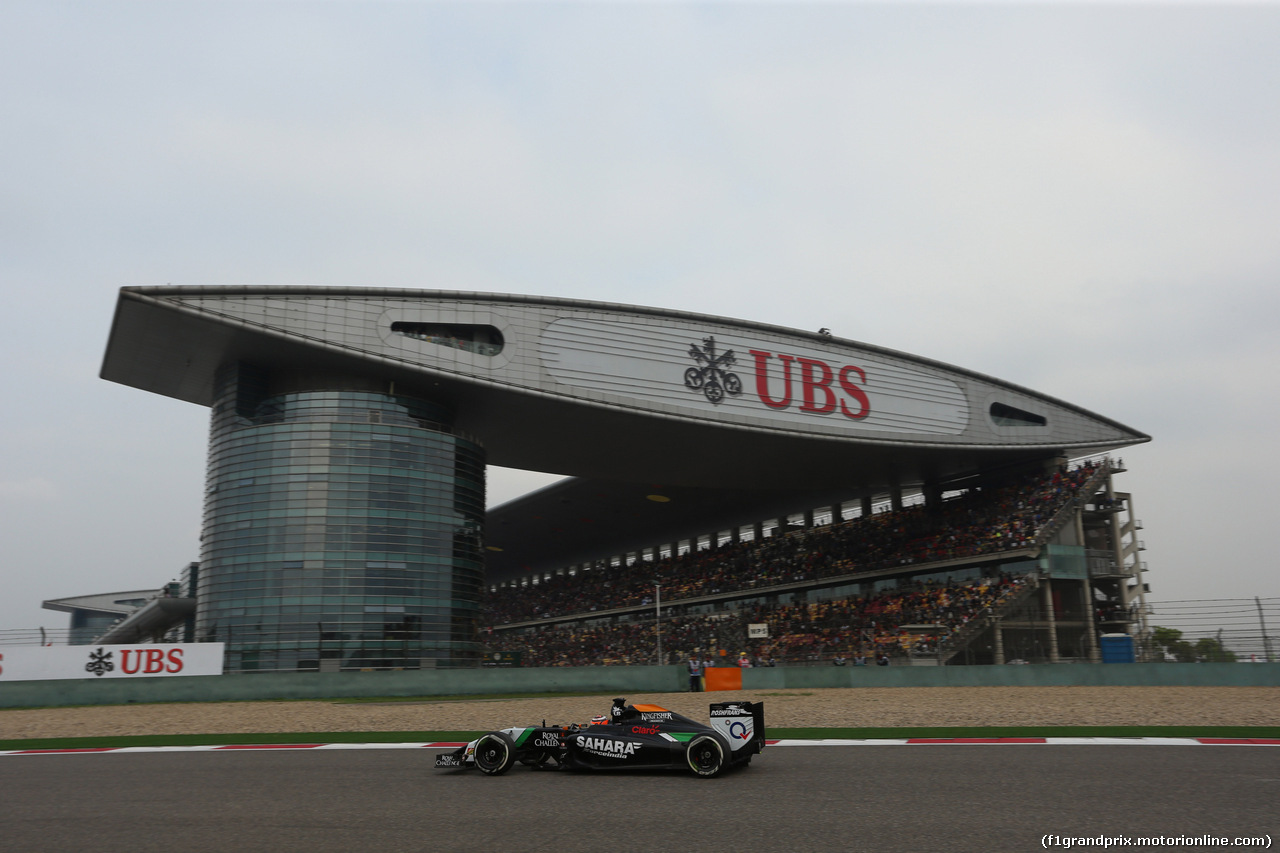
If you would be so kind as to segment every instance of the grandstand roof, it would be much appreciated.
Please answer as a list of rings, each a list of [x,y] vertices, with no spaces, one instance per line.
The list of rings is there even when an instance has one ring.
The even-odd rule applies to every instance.
[[[84,611],[114,615],[128,613],[158,594],[160,590],[150,589],[85,595],[47,600],[41,604],[44,609],[69,613]]]
[[[958,367],[820,333],[675,311],[594,302],[514,295],[356,288],[139,287],[121,289],[101,375],[107,379],[187,401],[211,405],[215,370],[228,361],[240,360],[316,375],[331,372],[363,376],[376,387],[429,397],[456,410],[455,428],[481,440],[490,464],[612,481],[723,488],[881,490],[1066,452],[1078,455],[1150,440],[1148,436],[1080,407]]]
[[[786,512],[1063,455],[1081,456],[1150,440],[1147,435],[1067,402],[951,365],[826,334],[670,310],[545,297],[419,290],[295,287],[138,287],[121,289],[101,374],[103,378],[205,406],[212,404],[215,370],[230,361],[246,361],[304,377],[355,376],[375,390],[426,397],[455,411],[453,429],[477,438],[490,464],[577,477],[490,511],[488,525],[490,579],[581,561],[672,540]]]

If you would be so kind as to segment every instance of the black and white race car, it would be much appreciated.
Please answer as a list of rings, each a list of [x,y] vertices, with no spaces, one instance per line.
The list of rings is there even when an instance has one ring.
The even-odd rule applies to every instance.
[[[500,775],[517,763],[532,767],[589,770],[688,769],[701,778],[715,777],[731,766],[746,765],[765,745],[763,703],[727,702],[710,704],[710,725],[703,724],[656,705],[628,705],[624,699],[615,699],[609,717],[597,717],[591,724],[560,726],[543,725],[514,727],[488,733],[458,749],[436,756],[436,768],[479,769],[487,775]]]

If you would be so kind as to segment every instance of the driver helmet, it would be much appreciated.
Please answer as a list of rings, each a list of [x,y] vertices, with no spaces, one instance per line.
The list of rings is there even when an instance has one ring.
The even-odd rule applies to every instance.
[[[609,723],[608,717],[602,714],[599,714],[592,717],[590,725],[604,725]]]

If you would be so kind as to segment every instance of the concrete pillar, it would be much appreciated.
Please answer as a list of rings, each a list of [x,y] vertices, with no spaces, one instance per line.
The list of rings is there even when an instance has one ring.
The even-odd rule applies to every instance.
[[[831,516],[831,524],[834,525],[841,523],[843,520],[843,506],[841,502],[837,502],[832,504],[830,508]]]
[[[1002,628],[1002,617],[996,616],[993,621],[994,655],[993,659],[995,664],[1002,665],[1005,663],[1005,658]]]
[[[758,542],[764,538],[764,521],[756,521],[753,525],[753,536],[755,541]]]
[[[870,517],[873,511],[873,502],[871,496],[867,496],[860,499],[860,513],[862,517]]]
[[[891,506],[894,511],[898,511],[902,510],[904,506],[903,501],[903,495],[900,487],[895,486],[891,489],[890,496]]]
[[[1083,599],[1083,614],[1087,655],[1090,663],[1101,663],[1099,644],[1095,621],[1094,620],[1092,588],[1089,579],[1085,579],[1080,582]]]
[[[1125,589],[1123,599],[1126,606],[1132,608],[1136,603],[1138,612],[1139,635],[1144,637],[1148,636],[1149,628],[1145,596],[1146,588],[1142,566],[1143,561],[1141,551],[1136,549],[1140,529],[1136,526],[1138,521],[1131,493],[1115,493],[1109,476],[1107,480],[1109,490],[1124,502],[1127,527],[1131,528],[1134,547],[1133,577],[1134,587]]]
[[[1049,650],[1049,659],[1051,663],[1059,663],[1059,652],[1058,639],[1056,631],[1056,616],[1054,612],[1052,594],[1052,579],[1045,579],[1041,585],[1041,591],[1042,605],[1046,619]]]
[[[815,523],[814,520],[814,513],[813,509],[809,508],[804,510],[803,515],[803,527],[807,530],[813,528]]]

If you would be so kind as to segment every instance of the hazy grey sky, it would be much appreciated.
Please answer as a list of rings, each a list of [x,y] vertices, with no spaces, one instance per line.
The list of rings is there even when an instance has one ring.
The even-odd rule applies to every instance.
[[[1146,544],[1153,601],[1279,595],[1271,492],[1280,475],[1273,438],[1280,410],[1280,5],[735,3],[93,2],[6,0],[0,7],[0,286],[4,368],[0,380],[0,628],[65,627],[67,616],[39,609],[42,599],[161,585],[197,556],[208,411],[97,379],[118,286],[308,284],[513,292],[652,305],[815,329],[956,364],[1068,400],[1155,436],[1152,443],[1124,453]],[[549,477],[492,470],[491,504],[512,498]]]

